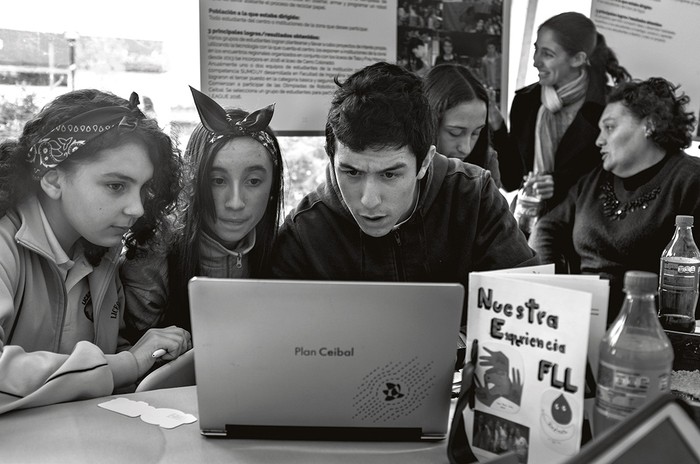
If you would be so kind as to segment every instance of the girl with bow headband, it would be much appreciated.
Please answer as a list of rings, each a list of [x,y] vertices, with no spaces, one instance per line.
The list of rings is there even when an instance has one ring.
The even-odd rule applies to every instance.
[[[163,238],[160,249],[146,254],[134,262],[127,261],[121,269],[127,301],[127,324],[135,339],[150,327],[172,324],[189,329],[190,325],[187,283],[194,276],[233,278],[261,278],[267,275],[272,245],[276,237],[283,201],[283,167],[279,144],[269,125],[274,109],[272,105],[249,114],[241,109],[224,109],[205,94],[190,88],[201,121],[190,137],[185,154],[186,178],[181,196],[182,204],[173,221],[171,233]]]
[[[19,140],[5,140],[0,146],[0,373],[0,413],[14,409],[107,395],[133,384],[153,366],[152,352],[159,347],[167,350],[166,359],[174,359],[192,345],[188,332],[175,327],[148,331],[132,348],[122,336],[124,297],[117,270],[123,248],[131,255],[135,247],[152,237],[176,200],[181,164],[169,137],[138,110],[138,96],[134,93],[129,101],[101,91],[85,89],[60,95],[25,126]]]

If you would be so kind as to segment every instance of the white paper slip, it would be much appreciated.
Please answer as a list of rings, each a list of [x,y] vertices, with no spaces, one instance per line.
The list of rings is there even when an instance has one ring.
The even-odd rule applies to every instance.
[[[171,429],[180,425],[193,423],[198,419],[194,416],[175,409],[165,408],[155,408],[142,401],[135,401],[125,398],[117,398],[97,405],[100,407],[130,417],[140,417],[143,422],[155,425],[159,425],[162,428]]]
[[[137,417],[149,409],[154,409],[143,401],[135,401],[120,397],[121,398],[116,398],[106,402],[98,404],[99,407],[121,414],[131,417]]]

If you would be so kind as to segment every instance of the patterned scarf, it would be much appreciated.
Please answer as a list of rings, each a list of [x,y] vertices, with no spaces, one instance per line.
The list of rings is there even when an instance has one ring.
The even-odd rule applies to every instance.
[[[588,86],[588,75],[585,68],[579,77],[573,81],[563,86],[557,90],[550,86],[542,86],[541,99],[542,104],[538,112],[535,131],[535,146],[534,167],[535,173],[550,173],[554,171],[554,154],[565,132],[573,120],[584,99]]]
[[[137,126],[138,120],[146,118],[138,108],[139,98],[136,93],[132,92],[128,106],[114,106],[97,108],[80,114],[58,125],[31,146],[24,160],[33,165],[33,178],[38,180],[50,169],[54,168],[81,149],[89,141],[116,127],[126,130],[134,130]]]

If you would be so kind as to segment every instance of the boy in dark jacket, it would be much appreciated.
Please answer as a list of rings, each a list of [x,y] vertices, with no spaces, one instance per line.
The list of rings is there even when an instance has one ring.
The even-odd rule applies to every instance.
[[[330,159],[325,182],[305,197],[287,217],[281,229],[273,257],[272,272],[276,277],[297,279],[431,282],[460,282],[467,290],[469,272],[536,264],[538,260],[519,230],[506,202],[486,170],[436,153],[433,145],[435,125],[428,102],[422,91],[420,78],[398,66],[386,63],[376,63],[357,72],[338,86],[333,98],[326,126],[326,151]]]

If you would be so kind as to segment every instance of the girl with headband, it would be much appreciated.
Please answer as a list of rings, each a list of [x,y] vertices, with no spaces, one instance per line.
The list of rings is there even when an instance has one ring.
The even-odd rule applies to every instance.
[[[148,331],[133,347],[119,334],[124,325],[124,297],[118,274],[118,262],[123,250],[130,256],[136,246],[151,239],[176,200],[181,165],[168,136],[138,110],[138,96],[134,93],[129,101],[98,90],[79,90],[59,96],[26,125],[19,139],[0,143],[0,373],[0,412],[111,394],[114,390],[132,385],[152,367],[154,350],[166,349],[165,359],[173,359],[191,347],[190,333],[175,327]]]
[[[201,122],[192,133],[186,149],[186,175],[180,208],[174,217],[170,233],[162,237],[159,249],[145,250],[137,260],[124,262],[122,273],[127,301],[127,325],[134,339],[151,327],[173,324],[189,330],[190,324],[187,283],[194,276],[230,278],[259,278],[267,275],[272,243],[276,237],[283,199],[283,167],[279,144],[269,125],[274,108],[269,106],[249,114],[239,109],[225,110],[205,94],[191,88]]]

